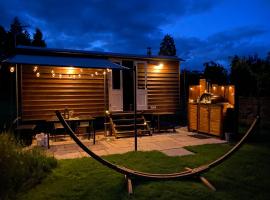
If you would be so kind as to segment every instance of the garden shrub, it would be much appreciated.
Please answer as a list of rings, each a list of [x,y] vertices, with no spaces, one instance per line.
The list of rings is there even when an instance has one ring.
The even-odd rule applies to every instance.
[[[15,198],[17,193],[21,191],[26,190],[32,187],[40,182],[42,178],[44,178],[52,169],[56,167],[57,163],[56,158],[46,156],[44,150],[38,148],[28,149],[24,149],[21,144],[18,143],[12,133],[1,133],[0,136],[0,199],[11,199]]]

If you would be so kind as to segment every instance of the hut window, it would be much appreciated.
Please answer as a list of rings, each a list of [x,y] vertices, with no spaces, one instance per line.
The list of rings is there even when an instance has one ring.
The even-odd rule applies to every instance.
[[[112,81],[113,89],[120,89],[120,70],[113,70],[112,73]]]

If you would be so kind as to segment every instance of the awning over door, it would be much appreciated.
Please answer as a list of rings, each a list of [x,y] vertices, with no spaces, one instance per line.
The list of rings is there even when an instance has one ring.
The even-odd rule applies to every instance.
[[[118,64],[114,63],[107,59],[89,58],[76,57],[52,56],[31,55],[17,54],[17,55],[10,57],[3,61],[3,63],[16,64],[24,64],[35,65],[56,66],[68,66],[84,68],[99,68],[104,69],[102,68],[119,69],[128,69]]]

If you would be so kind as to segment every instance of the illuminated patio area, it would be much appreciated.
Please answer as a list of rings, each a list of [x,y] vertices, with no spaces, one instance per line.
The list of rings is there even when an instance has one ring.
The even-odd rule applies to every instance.
[[[219,138],[197,133],[192,132],[188,132],[186,127],[176,128],[176,132],[168,132],[160,134],[154,134],[151,136],[138,137],[138,151],[159,151],[169,156],[181,156],[193,154],[193,152],[188,151],[183,147],[188,146],[193,146],[207,144],[215,144],[224,143],[227,141],[219,139]],[[120,154],[125,153],[130,151],[134,151],[134,138],[125,138],[115,139],[115,137],[106,137],[102,134],[98,134],[96,138],[96,143],[94,146],[92,139],[90,141],[86,138],[80,138],[82,142],[96,154],[102,156],[113,154]],[[51,147],[46,152],[58,159],[68,159],[84,157],[88,155],[79,147],[67,136],[61,141],[54,141],[53,138],[50,142]],[[32,145],[36,145],[35,140]]]

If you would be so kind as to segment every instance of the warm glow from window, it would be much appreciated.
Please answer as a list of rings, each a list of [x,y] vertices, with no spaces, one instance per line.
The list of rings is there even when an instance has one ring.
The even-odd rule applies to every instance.
[[[10,67],[10,71],[12,74],[15,70],[15,67],[11,66],[13,67]]]

